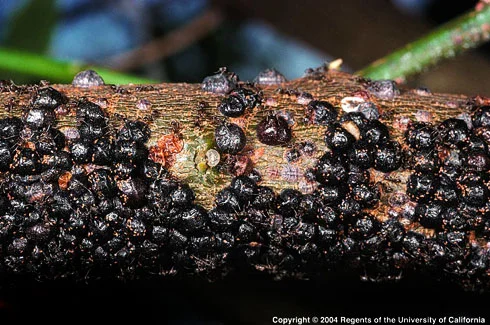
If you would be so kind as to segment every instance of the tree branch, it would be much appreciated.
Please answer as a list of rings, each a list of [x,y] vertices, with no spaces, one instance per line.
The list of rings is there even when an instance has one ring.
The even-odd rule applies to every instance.
[[[181,132],[184,142],[184,150],[176,155],[170,171],[189,183],[198,195],[198,202],[208,207],[212,204],[214,196],[222,184],[229,183],[232,176],[209,170],[202,172],[197,168],[196,157],[202,157],[208,149],[213,148],[214,130],[223,117],[216,108],[224,96],[203,92],[199,84],[158,84],[149,87],[134,85],[116,87],[106,86],[91,88],[79,88],[68,85],[53,86],[74,100],[83,97],[96,102],[103,98],[107,103],[107,112],[127,117],[149,120],[153,133],[148,145],[154,146],[162,136],[172,134],[173,127],[172,122],[178,122],[181,126]],[[255,126],[270,112],[287,112],[295,122],[293,128],[294,142],[312,140],[321,152],[327,149],[323,139],[324,126],[303,123],[305,115],[305,105],[298,103],[297,94],[304,92],[310,93],[315,99],[328,101],[339,108],[343,98],[366,93],[366,84],[362,79],[337,71],[330,71],[319,79],[309,77],[293,80],[279,86],[262,86],[264,105],[241,118],[232,119],[233,122],[243,126],[247,137],[247,142],[250,154],[254,153],[255,167],[263,176],[262,184],[279,190],[285,187],[298,188],[299,182],[287,182],[282,177],[269,176],[271,165],[281,171],[287,164],[283,157],[288,146],[266,146],[258,141],[255,132]],[[427,111],[432,115],[435,123],[457,115],[464,111],[470,98],[463,95],[437,94],[421,96],[415,91],[406,90],[392,100],[383,100],[371,95],[370,100],[377,105],[383,113],[382,120],[390,127],[394,137],[399,140],[402,135],[399,128],[393,126],[400,117],[407,117],[414,120],[418,112]],[[23,105],[27,105],[30,93],[14,96],[16,104],[10,112],[0,112],[0,117],[13,114],[21,115]],[[62,129],[76,126],[74,115],[70,114],[61,118],[59,123]],[[11,103],[12,93],[0,93],[0,103]],[[152,107],[147,110],[141,110],[136,107],[141,100],[147,100]],[[112,124],[121,125],[121,119],[113,119]],[[300,166],[300,171],[306,170],[309,166]],[[277,89],[289,90],[282,93]]]
[[[392,138],[401,144],[405,153],[409,151],[404,139],[404,129],[409,121],[421,120],[439,122],[490,102],[487,98],[469,98],[463,95],[437,94],[424,90],[405,90],[381,93],[378,84],[340,71],[311,70],[306,77],[277,85],[259,86],[264,102],[241,117],[227,119],[241,126],[246,135],[247,145],[238,155],[223,155],[219,165],[212,168],[205,164],[207,151],[216,148],[213,131],[225,119],[216,108],[226,96],[204,92],[199,84],[172,84],[113,86],[108,85],[89,88],[79,88],[68,85],[52,85],[70,99],[63,109],[58,109],[58,128],[67,134],[76,126],[74,109],[83,98],[101,105],[110,117],[111,128],[119,129],[125,118],[147,121],[152,131],[148,145],[156,157],[164,157],[163,162],[172,175],[190,186],[196,196],[195,202],[209,209],[215,206],[215,194],[231,183],[232,175],[226,165],[246,160],[263,176],[260,185],[271,187],[278,193],[286,188],[297,189],[304,193],[311,193],[318,184],[308,183],[304,175],[308,168],[314,167],[320,157],[329,150],[324,139],[327,126],[312,123],[305,114],[307,102],[312,99],[329,101],[337,110],[356,108],[348,102],[372,102],[381,113],[380,121],[388,126]],[[401,219],[407,232],[412,231],[431,241],[439,231],[399,214],[399,206],[393,203],[393,197],[407,192],[407,180],[413,169],[403,166],[392,172],[382,172],[371,169],[371,186],[380,188],[380,199],[373,209],[364,209],[381,222]],[[221,255],[192,255],[185,257],[194,265],[188,270],[182,265],[184,272],[210,272],[223,263],[234,268],[235,249],[268,249],[272,243],[248,242],[239,232],[236,245]],[[292,124],[292,140],[283,146],[266,145],[257,139],[256,126],[271,113],[283,116]],[[36,87],[5,85],[1,88],[0,101],[6,109],[0,113],[0,118],[8,116],[22,116],[36,91]],[[303,246],[294,238],[301,235],[299,228],[283,229],[278,235],[286,252],[293,251],[300,255],[298,263],[304,263],[306,269],[317,264],[322,267],[333,261],[334,248],[322,250],[325,262],[303,260]],[[431,251],[417,250],[410,253],[412,242],[400,248],[407,256],[407,264],[397,265],[399,261],[389,260],[394,269],[388,272],[399,272],[405,268],[424,268],[424,260],[410,254],[428,254],[421,257],[436,258]],[[464,232],[466,258],[477,246],[483,251],[487,246],[487,237],[479,226],[471,225],[468,231]],[[287,162],[285,156],[288,151],[304,141],[311,141],[318,150],[311,156],[305,156],[297,162]],[[263,233],[278,220],[283,221],[280,207],[263,215],[268,217],[257,225]],[[346,227],[336,231],[340,247],[344,247],[343,237],[356,235],[347,215],[341,214]],[[488,288],[488,266],[474,283],[455,277],[462,284],[472,288]],[[184,248],[165,245],[161,247],[166,260],[174,264]],[[268,270],[277,275],[287,272],[279,265],[267,262],[253,266],[258,270]],[[117,272],[132,272],[139,267],[144,269],[146,261],[138,254],[130,262],[137,266],[120,269],[116,261]],[[367,249],[361,256],[361,268],[374,267],[375,273],[384,269],[367,258],[372,252]],[[137,244],[133,251],[123,253],[139,254],[146,248]],[[129,218],[123,226],[134,232],[133,219]],[[239,222],[249,220],[245,211],[238,214]],[[165,265],[170,268],[161,274],[173,273],[174,265]],[[347,259],[355,257],[341,248]],[[404,202],[409,209],[415,202]],[[74,255],[81,248],[73,247]],[[190,253],[196,247],[188,246]],[[375,236],[385,236],[379,231]],[[147,230],[149,238],[154,234]],[[393,273],[389,273],[389,279],[393,279]],[[301,220],[306,225],[310,221]],[[439,274],[443,273],[442,265]]]

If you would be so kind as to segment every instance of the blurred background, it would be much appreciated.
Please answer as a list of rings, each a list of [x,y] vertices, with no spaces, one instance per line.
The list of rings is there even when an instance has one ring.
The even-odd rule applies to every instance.
[[[46,55],[64,61],[89,63],[156,80],[171,82],[199,82],[225,65],[238,74],[242,80],[252,80],[259,71],[273,66],[290,79],[302,76],[305,69],[322,65],[326,61],[343,58],[344,70],[353,72],[426,33],[436,26],[461,14],[475,5],[477,1],[417,0],[340,0],[334,1],[290,0],[0,0],[0,46]],[[13,316],[17,321],[25,318],[46,319],[63,318],[91,321],[103,319],[117,320],[158,318],[160,324],[270,324],[273,316],[343,316],[354,317],[391,315],[442,316],[483,316],[488,309],[489,294],[467,293],[455,285],[421,277],[409,277],[397,284],[360,283],[358,274],[332,274],[327,278],[299,281],[292,280],[275,282],[265,275],[232,275],[223,281],[209,283],[203,279],[154,282],[92,284],[75,286],[63,283],[38,284],[27,281],[18,286],[0,288],[0,316]],[[489,45],[438,65],[430,71],[410,80],[409,85],[430,87],[433,91],[490,96],[490,84],[487,80],[490,69]],[[39,82],[39,77],[0,70],[0,79],[13,79],[16,83]],[[66,82],[71,80],[51,80]]]
[[[300,77],[307,68],[320,66],[324,62],[339,58],[344,60],[344,70],[353,72],[424,34],[436,26],[474,7],[476,0],[455,1],[433,0],[353,0],[331,1],[295,0],[135,0],[0,0],[0,46],[44,54],[62,60],[94,64],[161,81],[176,82],[198,82],[222,66],[227,66],[244,80],[252,80],[257,73],[265,68],[275,67],[289,79]],[[490,66],[489,45],[439,65],[430,71],[410,81],[410,85],[430,87],[433,91],[486,95],[490,97],[490,84],[485,82]],[[0,79],[12,79],[18,83],[30,81],[36,82],[39,78],[0,70]]]

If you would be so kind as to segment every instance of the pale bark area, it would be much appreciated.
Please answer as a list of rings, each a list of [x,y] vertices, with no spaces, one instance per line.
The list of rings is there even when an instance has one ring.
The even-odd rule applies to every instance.
[[[296,188],[304,181],[302,174],[326,148],[323,139],[324,127],[304,122],[306,105],[298,103],[295,91],[309,92],[315,99],[328,101],[341,110],[340,103],[345,96],[368,96],[383,112],[381,121],[390,126],[393,137],[400,140],[401,133],[395,122],[404,115],[415,121],[418,110],[431,112],[434,122],[456,116],[462,112],[468,111],[472,101],[486,102],[484,98],[473,99],[463,95],[435,94],[402,89],[400,95],[389,101],[379,99],[369,94],[362,79],[337,71],[330,71],[326,73],[293,80],[282,85],[262,87],[264,101],[262,105],[240,118],[229,120],[242,126],[247,136],[247,146],[243,152],[255,162],[254,167],[260,172],[263,178],[261,185],[271,186],[277,191],[285,187]],[[147,86],[127,85],[119,87],[103,86],[84,89],[66,85],[51,85],[64,93],[71,101],[65,106],[72,107],[69,114],[60,117],[59,126],[62,130],[76,125],[73,104],[82,97],[97,102],[106,102],[108,114],[112,117],[117,113],[129,119],[142,119],[148,122],[152,130],[152,137],[148,145],[155,146],[161,137],[175,132],[175,122],[179,122],[183,143],[183,150],[174,156],[168,167],[175,176],[187,182],[196,192],[197,202],[208,208],[213,205],[215,193],[230,182],[232,175],[218,172],[216,168],[204,170],[198,168],[198,164],[204,161],[205,152],[214,146],[214,128],[224,118],[216,108],[223,96],[205,92],[201,90],[200,84],[162,84]],[[313,141],[318,147],[317,154],[313,158],[302,159],[288,167],[297,168],[300,176],[297,180],[280,176],[283,170],[288,164],[283,157],[287,147],[264,145],[258,141],[255,132],[256,124],[270,111],[287,113],[293,117],[293,139],[288,147],[305,140]],[[387,174],[375,172],[375,178],[382,183],[383,191],[381,202],[375,212],[378,217],[382,218],[386,216],[386,203],[388,195],[394,191],[404,191],[407,172],[400,171]],[[27,93],[1,92],[0,103],[11,107],[10,111],[4,109],[0,113],[0,117],[21,114],[22,106],[27,104],[31,94]],[[144,98],[151,103],[151,108],[147,110],[137,109],[137,103]],[[114,127],[121,123],[122,119],[117,117],[110,119]],[[292,91],[278,91],[278,88]]]

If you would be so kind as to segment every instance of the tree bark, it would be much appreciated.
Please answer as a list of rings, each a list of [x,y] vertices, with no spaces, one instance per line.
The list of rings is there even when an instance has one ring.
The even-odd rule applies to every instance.
[[[247,147],[241,152],[252,160],[253,166],[262,176],[261,185],[269,186],[278,191],[286,187],[304,190],[305,181],[303,172],[314,164],[314,159],[306,159],[292,166],[294,175],[284,175],[283,169],[289,167],[283,155],[293,144],[308,140],[315,143],[319,152],[327,150],[323,137],[325,127],[305,122],[305,104],[298,103],[298,95],[302,92],[310,93],[316,100],[327,100],[340,110],[342,99],[346,97],[362,97],[375,103],[382,113],[380,120],[390,127],[391,135],[402,144],[402,131],[399,125],[400,119],[428,118],[437,122],[469,110],[476,102],[480,104],[488,102],[487,98],[447,94],[433,94],[425,90],[403,90],[392,100],[383,100],[368,93],[365,79],[334,70],[315,73],[280,85],[259,87],[263,93],[263,104],[242,117],[229,119],[243,128],[247,137]],[[111,125],[116,128],[121,124],[124,118],[146,120],[151,127],[152,133],[148,146],[156,148],[164,142],[172,140],[177,143],[165,152],[167,166],[172,174],[188,183],[196,194],[196,202],[209,209],[214,204],[214,195],[226,184],[230,182],[232,175],[215,168],[204,168],[206,151],[214,147],[214,129],[224,118],[216,108],[224,96],[204,92],[198,84],[173,84],[112,86],[108,85],[89,88],[79,88],[68,85],[51,85],[68,97],[70,101],[66,105],[67,114],[58,114],[58,127],[65,131],[76,126],[73,105],[82,97],[103,105],[111,118]],[[292,118],[293,141],[287,146],[269,146],[258,142],[255,131],[256,126],[270,111],[287,115]],[[374,172],[376,179],[383,184],[381,203],[373,212],[379,219],[385,219],[388,194],[397,191],[405,191],[406,171],[400,170],[388,174]],[[0,94],[0,102],[6,107],[0,114],[0,118],[10,115],[21,116],[23,106],[28,104],[35,87],[21,86],[15,92],[5,88]]]

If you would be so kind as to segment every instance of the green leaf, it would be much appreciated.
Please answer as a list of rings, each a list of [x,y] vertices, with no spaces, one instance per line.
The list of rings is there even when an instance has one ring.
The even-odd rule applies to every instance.
[[[112,71],[108,69],[81,64],[60,61],[41,55],[15,50],[0,48],[0,79],[3,79],[1,71],[15,71],[15,72],[48,80],[52,82],[71,83],[75,74],[82,70],[91,69],[97,71],[102,77],[107,84],[124,84],[131,83],[138,84],[155,83],[158,81],[125,74]],[[14,78],[15,83],[22,83],[22,79]]]

